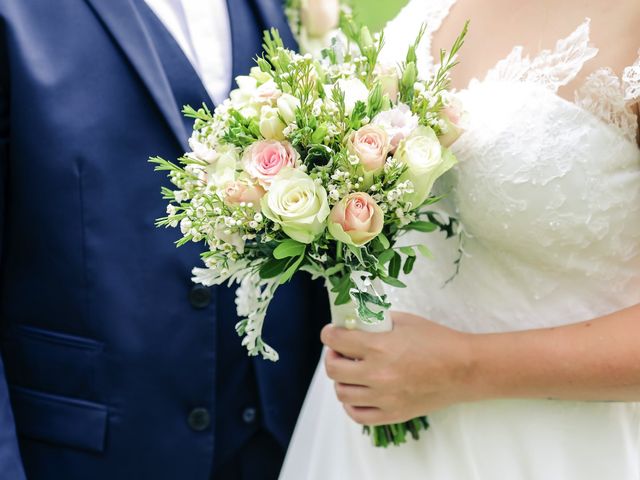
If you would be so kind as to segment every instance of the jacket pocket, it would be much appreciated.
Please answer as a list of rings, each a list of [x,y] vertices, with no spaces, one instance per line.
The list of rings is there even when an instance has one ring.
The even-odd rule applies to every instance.
[[[9,383],[21,387],[68,397],[100,402],[102,398],[99,387],[103,357],[103,344],[94,340],[24,325],[14,325],[6,332],[1,348],[7,376]]]
[[[16,427],[19,435],[28,438],[94,452],[103,452],[105,447],[108,413],[107,407],[103,405],[18,387],[11,387],[11,397]]]

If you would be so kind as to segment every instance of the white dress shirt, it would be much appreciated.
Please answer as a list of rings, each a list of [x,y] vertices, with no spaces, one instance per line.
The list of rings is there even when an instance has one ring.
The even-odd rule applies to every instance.
[[[163,23],[176,41],[198,74],[209,94],[216,103],[221,103],[228,95],[232,79],[232,46],[230,20],[226,0],[145,0],[149,7]]]

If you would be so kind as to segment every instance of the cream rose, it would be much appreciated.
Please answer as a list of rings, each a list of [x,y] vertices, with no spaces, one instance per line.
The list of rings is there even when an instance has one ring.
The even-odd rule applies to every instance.
[[[410,107],[404,104],[400,104],[392,109],[387,111],[383,111],[374,117],[371,124],[381,126],[390,137],[391,149],[391,153],[395,153],[401,141],[410,135],[419,125],[419,120],[417,116],[412,113]]]
[[[378,80],[381,82],[383,94],[388,96],[391,102],[395,104],[398,100],[399,90],[399,78],[398,73],[396,67],[381,67],[378,72]]]
[[[268,140],[277,140],[281,141],[285,139],[284,130],[286,126],[280,118],[279,110],[275,108],[264,106],[261,110],[259,125],[260,132],[263,137]]]
[[[439,138],[441,144],[445,147],[450,147],[460,137],[463,132],[459,125],[461,113],[455,108],[451,106],[443,109],[440,113],[440,117],[444,124],[444,128],[442,134]]]
[[[252,204],[254,208],[259,209],[260,207],[260,201],[266,192],[263,188],[245,179],[243,180],[237,180],[227,183],[224,189],[224,200],[227,204],[234,205],[238,205],[242,203],[248,204]]]
[[[435,181],[457,163],[455,156],[447,149],[442,147],[434,131],[428,127],[420,126],[407,138],[401,144],[394,157],[406,165],[407,169],[400,179],[401,181],[410,180],[413,185],[414,192],[407,195],[406,200],[411,202],[414,208],[418,208],[429,196]]]
[[[336,240],[349,244],[357,246],[361,246],[372,240],[381,233],[384,223],[384,215],[382,211],[375,201],[366,193],[352,193],[343,199],[334,206],[329,216],[328,229],[331,234]]]
[[[340,4],[339,0],[302,0],[301,7],[301,15],[302,23],[306,30],[309,36],[316,37],[323,37],[329,32],[338,27],[340,16]]]
[[[243,160],[245,170],[249,176],[257,180],[260,185],[268,189],[274,178],[282,169],[296,166],[300,158],[298,152],[294,149],[290,143],[273,140],[268,140],[264,141],[259,141],[250,146],[245,152]]]
[[[209,163],[204,170],[205,176],[204,182],[208,185],[212,185],[219,189],[223,188],[228,183],[234,180],[239,161],[239,155],[237,149],[232,146],[225,146],[218,149],[214,160]]]
[[[284,170],[274,179],[270,189],[261,201],[262,209],[264,215],[282,227],[283,231],[291,238],[302,243],[309,244],[324,231],[326,226],[325,222],[330,212],[326,190],[305,173],[299,170],[289,168]]]
[[[357,156],[366,173],[377,173],[382,170],[386,162],[390,149],[389,137],[383,129],[374,125],[367,125],[352,133],[347,140],[347,147],[350,153]]]
[[[289,94],[283,94],[277,101],[277,107],[281,117],[289,124],[295,123],[296,119],[296,110],[300,107],[300,103],[299,99]]]

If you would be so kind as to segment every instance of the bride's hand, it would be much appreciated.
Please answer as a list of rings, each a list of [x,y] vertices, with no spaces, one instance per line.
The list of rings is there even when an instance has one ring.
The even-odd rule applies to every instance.
[[[470,345],[472,336],[447,328],[413,315],[393,312],[394,330],[388,333],[369,333],[347,330],[329,325],[322,331],[322,341],[329,348],[325,362],[327,375],[335,381],[336,393],[350,417],[358,423],[369,425],[397,423],[421,416],[454,403],[476,399],[471,383],[473,364]]]

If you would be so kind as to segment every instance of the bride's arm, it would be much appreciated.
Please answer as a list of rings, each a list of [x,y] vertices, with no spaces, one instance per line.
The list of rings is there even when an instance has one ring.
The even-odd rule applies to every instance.
[[[336,390],[347,411],[357,422],[367,424],[393,423],[413,418],[456,403],[503,398],[528,398],[597,401],[640,401],[640,305],[604,317],[578,324],[546,329],[494,334],[464,334],[408,314],[394,314],[394,331],[386,334],[371,334],[328,327],[323,331],[323,341],[331,350],[326,358],[327,373],[336,381]],[[347,358],[358,358],[357,363]]]

